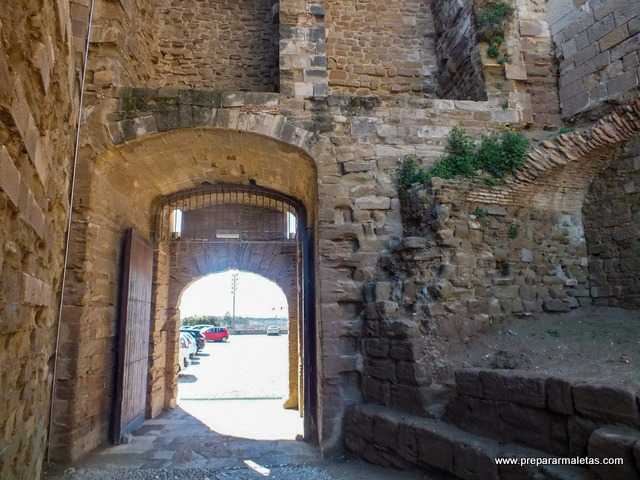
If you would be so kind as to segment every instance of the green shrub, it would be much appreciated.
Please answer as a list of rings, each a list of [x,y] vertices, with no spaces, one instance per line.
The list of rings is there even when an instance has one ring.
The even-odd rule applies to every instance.
[[[487,216],[488,215],[488,211],[485,209],[480,207],[476,207],[472,213],[476,218],[481,219]]]
[[[517,238],[519,234],[519,226],[516,224],[512,224],[509,226],[508,233],[508,237],[513,240]]]
[[[477,166],[475,150],[476,148],[474,141],[463,128],[455,127],[449,135],[444,157],[438,162],[427,172],[428,178],[435,177],[446,179],[453,178],[459,176],[472,177],[476,172]]]
[[[446,179],[451,179],[457,177],[473,177],[485,172],[491,176],[484,180],[490,186],[497,185],[505,175],[512,173],[523,163],[529,144],[528,140],[522,133],[510,132],[495,133],[483,136],[478,144],[464,129],[457,127],[449,133],[445,154],[434,166],[427,170],[419,166],[415,156],[406,156],[398,175],[398,184],[401,191],[406,190],[415,184],[424,183],[435,177]]]
[[[479,147],[477,155],[480,168],[495,177],[502,178],[507,174],[512,173],[523,163],[529,144],[529,140],[520,133],[512,132],[504,132],[499,134],[492,134],[483,137]]]
[[[398,176],[398,184],[401,190],[406,190],[416,184],[425,183],[429,178],[425,169],[418,165],[416,157],[412,155],[408,155],[404,160],[401,166]]]
[[[478,32],[480,40],[488,43],[487,55],[491,58],[497,59],[498,63],[503,64],[508,62],[508,57],[502,53],[502,46],[504,42],[504,37],[506,24],[514,12],[513,6],[500,0],[497,0],[489,2],[483,7],[478,10],[477,17]]]
[[[514,7],[506,2],[499,0],[489,2],[483,7],[478,10],[477,15],[477,23],[479,30],[479,34],[481,39],[490,43],[493,38],[503,35],[505,28],[507,22],[514,12]]]

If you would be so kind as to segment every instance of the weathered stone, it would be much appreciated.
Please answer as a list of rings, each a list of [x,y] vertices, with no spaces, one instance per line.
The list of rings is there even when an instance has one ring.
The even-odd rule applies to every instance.
[[[549,378],[546,382],[546,387],[547,405],[550,410],[557,413],[568,415],[574,415],[574,408],[572,390],[572,386],[569,381],[557,378]]]
[[[638,424],[638,407],[635,395],[631,392],[623,389],[605,385],[583,384],[576,384],[572,389],[576,411],[590,418],[601,419],[610,422],[620,422],[634,424]]]
[[[452,472],[454,463],[453,451],[454,445],[445,435],[440,435],[436,432],[420,429],[416,433],[418,448],[418,458],[420,462],[435,468],[449,472]]]
[[[507,401],[540,408],[546,407],[546,400],[545,379],[525,372],[483,370],[479,373],[484,398]]]
[[[468,369],[464,370],[459,370],[455,372],[456,388],[459,394],[477,397],[483,397],[482,383],[480,379],[480,374],[481,370],[473,370]]]
[[[589,457],[598,459],[623,458],[623,465],[593,465],[590,467],[599,477],[614,480],[624,480],[634,478],[638,478],[640,471],[636,468],[633,451],[634,447],[640,440],[640,433],[638,430],[622,427],[608,426],[595,430],[589,439],[588,446],[588,453]]]

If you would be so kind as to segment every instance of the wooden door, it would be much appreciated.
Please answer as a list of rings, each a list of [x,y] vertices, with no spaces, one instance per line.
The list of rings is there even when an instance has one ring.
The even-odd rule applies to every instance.
[[[121,294],[117,336],[118,340],[117,367],[114,413],[112,428],[112,439],[115,444],[123,443],[127,434],[138,428],[144,421],[145,417],[147,386],[147,376],[149,360],[149,338],[150,332],[153,253],[151,245],[131,228],[125,236],[120,290]]]

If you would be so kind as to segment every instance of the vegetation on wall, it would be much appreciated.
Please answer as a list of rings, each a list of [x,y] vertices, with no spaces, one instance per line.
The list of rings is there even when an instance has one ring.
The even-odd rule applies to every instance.
[[[506,175],[512,173],[520,167],[524,161],[529,145],[529,141],[522,133],[507,131],[485,135],[478,141],[474,140],[463,128],[455,127],[449,135],[445,153],[441,159],[429,169],[425,169],[419,165],[415,156],[406,156],[401,166],[398,177],[398,184],[402,192],[415,184],[425,183],[434,177],[449,179],[460,177],[471,177],[484,176],[487,184],[494,185]]]
[[[511,18],[514,12],[514,7],[508,3],[500,0],[497,0],[488,2],[476,12],[476,16],[479,36],[480,40],[488,43],[487,54],[490,58],[494,58],[501,64],[508,62],[508,57],[504,51],[503,46],[505,39],[505,32],[508,20]]]

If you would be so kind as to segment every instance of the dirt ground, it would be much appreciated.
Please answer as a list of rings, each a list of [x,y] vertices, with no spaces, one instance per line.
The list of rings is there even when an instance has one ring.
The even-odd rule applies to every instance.
[[[606,307],[589,307],[577,309],[565,314],[537,314],[516,319],[502,326],[495,331],[473,339],[453,355],[453,363],[458,368],[478,367],[528,370],[587,380],[594,382],[627,386],[634,389],[640,389],[640,311]]]

